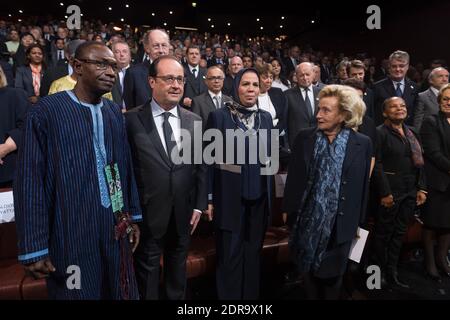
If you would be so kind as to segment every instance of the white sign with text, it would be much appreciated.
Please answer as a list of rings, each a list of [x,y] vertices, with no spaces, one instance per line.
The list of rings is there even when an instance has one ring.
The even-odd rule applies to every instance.
[[[7,192],[1,192],[0,195],[0,223],[4,223],[13,222],[14,220],[14,205],[13,194],[12,190]]]

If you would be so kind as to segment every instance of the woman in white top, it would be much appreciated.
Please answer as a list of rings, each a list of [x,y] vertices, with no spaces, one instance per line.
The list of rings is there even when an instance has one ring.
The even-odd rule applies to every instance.
[[[292,87],[291,86],[290,82],[285,77],[285,76],[282,71],[282,65],[279,59],[275,58],[271,60],[270,64],[272,65],[274,77],[272,85],[272,87],[276,88],[280,88],[283,91],[285,91]]]
[[[281,168],[284,164],[284,157],[286,161],[289,153],[289,148],[287,140],[287,101],[283,91],[279,88],[275,88],[272,86],[274,74],[273,69],[271,64],[264,64],[261,66],[257,65],[255,69],[257,70],[260,77],[260,93],[258,97],[258,104],[259,108],[268,112],[269,112],[272,118],[274,128],[279,130],[280,138],[280,152]]]

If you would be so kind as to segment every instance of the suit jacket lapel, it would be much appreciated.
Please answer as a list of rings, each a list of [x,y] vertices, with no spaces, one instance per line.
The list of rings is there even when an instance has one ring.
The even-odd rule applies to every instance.
[[[396,96],[395,89],[391,79],[390,78],[387,78],[386,82],[385,80],[385,89],[386,89],[389,96],[391,97]],[[406,86],[406,81],[405,83],[405,88]]]
[[[299,101],[301,102],[300,105],[300,112],[305,113],[306,113],[307,117],[310,118],[312,117],[312,111],[308,109],[306,105],[305,100],[301,91],[300,87],[297,87],[297,92]]]
[[[151,141],[155,147],[155,148],[159,153],[164,162],[170,167],[172,167],[167,154],[163,146],[154,121],[150,103],[150,99],[143,107],[142,111],[139,113],[139,117],[146,131],[149,136]]]

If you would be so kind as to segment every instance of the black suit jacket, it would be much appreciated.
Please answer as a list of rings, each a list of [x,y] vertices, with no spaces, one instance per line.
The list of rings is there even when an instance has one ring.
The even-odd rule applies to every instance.
[[[372,119],[374,119],[374,92],[372,89],[368,88],[367,88],[364,94],[363,99],[364,102],[366,106],[366,111],[365,115],[371,118]]]
[[[376,162],[373,175],[379,197],[383,197],[392,194],[395,200],[401,199],[407,196],[415,197],[417,190],[426,190],[425,176],[423,168],[415,168],[411,159],[411,149],[409,145],[389,128],[384,124],[377,127],[377,133]],[[419,138],[413,128],[409,127],[408,128]]]
[[[227,95],[230,96],[234,95],[233,94],[233,90],[234,78],[233,78],[229,75],[227,75],[224,80],[224,83],[222,91]]]
[[[34,96],[36,95],[34,91],[32,73],[31,68],[28,66],[22,66],[18,68],[17,67],[16,74],[15,83],[15,87],[21,89],[25,91],[28,97]],[[41,75],[41,82],[44,73],[42,70]]]
[[[286,77],[289,77],[290,73],[294,71],[295,73],[296,66],[299,64],[294,65],[290,57],[288,57],[283,59],[284,71]]]
[[[377,126],[383,123],[384,121],[382,114],[383,112],[383,103],[386,99],[391,97],[396,96],[394,86],[390,78],[386,78],[375,83],[373,88],[374,92],[374,97],[375,101],[374,106],[374,121]],[[414,118],[413,111],[415,107],[418,96],[418,88],[417,84],[410,80],[405,78],[405,85],[402,98],[405,100],[407,108],[408,114],[408,118],[406,123],[412,125],[413,119]]]
[[[131,109],[144,104],[149,100],[152,95],[152,91],[148,80],[148,76],[149,62],[144,62],[130,67],[127,71],[124,78],[124,86],[123,99],[125,103],[127,110]]]
[[[207,182],[206,167],[202,165],[196,165],[193,160],[194,154],[193,144],[195,139],[190,140],[192,149],[191,164],[171,165],[163,146],[155,125],[149,100],[145,104],[125,113],[127,131],[132,154],[138,189],[143,215],[144,230],[148,230],[154,238],[159,239],[165,234],[173,212],[179,235],[187,235],[190,231],[190,220],[194,209],[204,210],[207,206]],[[181,128],[189,131],[194,138],[194,121],[202,122],[200,117],[191,112],[178,107],[178,111],[181,119]]]
[[[210,113],[216,110],[214,103],[210,96],[208,91],[193,98],[191,108],[192,112],[193,112],[201,117],[203,122],[203,128],[205,128]],[[224,102],[233,100],[230,97],[222,93],[222,96],[220,108],[225,107]]]
[[[197,69],[198,73],[196,79],[190,71],[187,65],[184,70],[186,81],[184,88],[184,92],[183,99],[187,97],[192,99],[197,96],[207,91],[208,89],[205,83],[205,79],[207,71],[205,68],[201,68],[197,65]],[[197,85],[198,82],[198,87]]]
[[[438,115],[433,115],[429,116],[423,121],[421,129],[421,136],[424,150],[425,160],[425,171],[427,179],[427,186],[444,193],[450,185],[450,136],[444,131],[444,126],[449,125],[445,123],[447,120],[443,114],[439,113]]]
[[[8,137],[11,137],[19,148],[21,144],[23,131],[22,128],[25,116],[30,104],[24,91],[22,90],[9,87],[0,88],[0,104],[1,108],[0,127],[0,144],[4,143]],[[17,156],[17,150],[10,153],[2,159],[4,162],[0,167],[0,183],[8,182],[13,180]]]
[[[52,83],[56,80],[62,77],[67,76],[69,72],[68,69],[68,63],[63,61],[60,61],[57,65],[53,67],[46,70],[43,77],[41,81],[40,94],[41,97],[47,96]]]
[[[289,145],[292,146],[295,140],[296,135],[298,134],[301,129],[308,128],[316,126],[316,120],[315,116],[318,110],[318,99],[317,97],[320,90],[319,88],[313,86],[314,101],[310,101],[312,105],[314,102],[315,111],[313,115],[308,111],[302,94],[299,87],[289,89],[284,92],[287,100],[288,109],[287,114],[287,121],[288,135]]]
[[[0,60],[0,65],[3,70],[4,73],[7,81],[8,83],[8,87],[14,87],[14,82],[13,69],[11,65],[7,62],[2,60]]]
[[[370,140],[367,136],[358,133],[351,130],[347,145],[342,171],[338,208],[338,212],[335,224],[337,245],[351,240],[355,237],[358,225],[363,225],[365,222],[366,203],[368,198],[369,176],[372,146]],[[283,210],[288,213],[289,223],[294,222],[301,208],[303,207],[302,198],[308,184],[308,174],[317,134],[317,128],[311,128],[300,131],[293,146],[293,151],[289,165],[288,173],[284,195]]]

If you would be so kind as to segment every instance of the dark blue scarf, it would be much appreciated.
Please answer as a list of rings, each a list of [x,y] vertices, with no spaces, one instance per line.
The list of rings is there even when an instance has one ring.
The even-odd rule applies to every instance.
[[[350,134],[350,129],[342,129],[334,141],[330,144],[327,137],[320,131],[318,131],[311,164],[309,168],[308,177],[308,185],[303,196],[301,208],[295,224],[291,234],[290,244],[294,259],[300,272],[318,271],[328,244],[333,227],[338,208],[341,177],[348,139]]]

